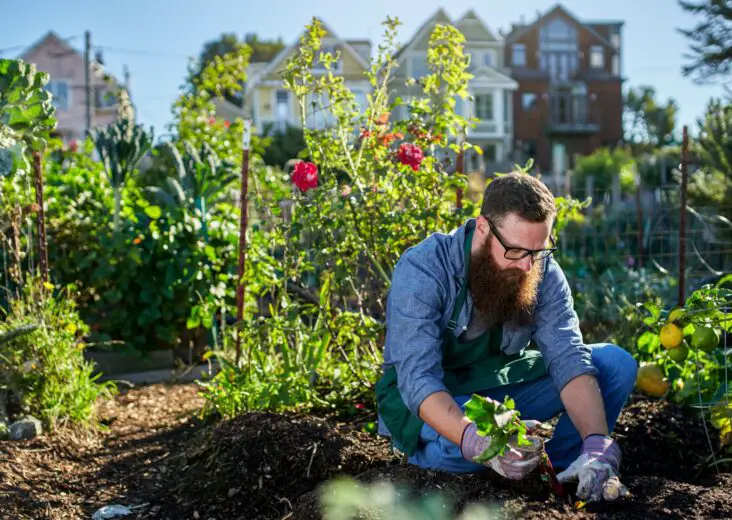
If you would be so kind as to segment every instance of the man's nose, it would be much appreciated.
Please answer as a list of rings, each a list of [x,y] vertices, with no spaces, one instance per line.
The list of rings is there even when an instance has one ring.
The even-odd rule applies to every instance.
[[[533,257],[532,255],[528,255],[522,259],[518,261],[518,267],[525,272],[529,272],[531,269],[533,265]]]

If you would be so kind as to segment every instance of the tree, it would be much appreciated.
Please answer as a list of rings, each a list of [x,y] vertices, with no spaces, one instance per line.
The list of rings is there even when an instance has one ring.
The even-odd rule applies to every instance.
[[[624,115],[626,130],[626,140],[630,142],[635,152],[643,152],[653,148],[664,147],[675,143],[674,133],[678,111],[678,106],[673,99],[669,99],[665,104],[661,104],[656,101],[656,93],[654,88],[650,86],[641,86],[629,90],[624,99]]]
[[[732,0],[699,0],[695,2],[684,0],[679,0],[680,6],[686,11],[696,15],[701,15],[704,19],[691,29],[679,29],[679,31],[691,41],[690,47],[692,63],[682,66],[682,73],[686,76],[692,76],[695,82],[699,84],[712,82],[716,79],[725,79],[732,75]]]
[[[701,157],[704,163],[714,169],[724,173],[732,182],[732,103],[725,103],[717,99],[711,99],[708,104],[704,118],[697,120],[700,128],[699,143]]]
[[[252,63],[263,62],[268,62],[275,58],[275,57],[285,46],[281,38],[274,40],[260,40],[256,34],[250,33],[246,35],[244,43],[248,45],[252,50],[251,61]]]
[[[281,39],[275,40],[260,40],[256,34],[249,33],[242,42],[235,33],[223,33],[218,38],[205,43],[200,53],[197,61],[189,71],[188,85],[192,86],[195,79],[199,77],[208,65],[214,61],[217,56],[221,57],[229,53],[238,53],[247,46],[250,50],[250,63],[263,62],[269,62],[285,47]],[[238,106],[242,106],[243,101],[240,95],[226,92],[225,99]]]

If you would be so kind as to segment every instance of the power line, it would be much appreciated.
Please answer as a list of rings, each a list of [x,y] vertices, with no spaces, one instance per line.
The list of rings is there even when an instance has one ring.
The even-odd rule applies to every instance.
[[[41,40],[23,45],[15,45],[0,49],[0,54],[4,54],[4,53],[13,51],[26,49],[38,43]],[[64,38],[60,38],[60,40],[67,43],[71,41],[82,37],[80,35],[77,35]]]
[[[108,46],[95,46],[95,49],[102,50],[106,52],[127,54],[131,54],[150,57],[163,57],[185,59],[189,58],[189,56],[181,54],[169,53],[136,49],[130,49]]]

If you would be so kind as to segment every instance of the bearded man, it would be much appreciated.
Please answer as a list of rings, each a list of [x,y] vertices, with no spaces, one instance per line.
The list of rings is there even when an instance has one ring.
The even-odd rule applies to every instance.
[[[426,468],[458,473],[477,472],[490,468],[510,479],[523,479],[539,465],[539,455],[513,447],[484,465],[473,461],[489,444],[491,439],[478,435],[475,424],[464,415],[465,404],[474,393],[499,402],[510,395],[523,419],[545,421],[562,414],[545,449],[561,482],[578,481],[577,496],[588,501],[617,498],[617,478],[613,479],[616,493],[608,492],[608,480],[619,475],[622,451],[610,435],[635,383],[637,364],[625,350],[610,344],[587,345],[583,341],[568,282],[552,254],[557,248],[551,233],[556,216],[555,198],[541,181],[526,174],[514,173],[496,178],[486,188],[479,217],[470,219],[449,234],[435,233],[403,254],[395,267],[387,304],[383,375],[376,385],[380,433],[391,437],[393,445],[408,455],[408,462]],[[620,484],[621,495],[628,491]]]

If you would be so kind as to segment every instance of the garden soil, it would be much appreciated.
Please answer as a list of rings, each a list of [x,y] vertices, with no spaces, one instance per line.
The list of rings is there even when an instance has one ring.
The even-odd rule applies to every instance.
[[[365,410],[350,417],[320,416],[301,414],[248,413],[232,420],[207,423],[196,416],[203,403],[195,384],[178,385],[154,385],[129,389],[101,407],[100,413],[108,429],[92,434],[66,429],[25,442],[0,442],[0,519],[88,519],[103,505],[118,504],[134,508],[125,519],[322,519],[319,494],[325,481],[346,474],[365,484],[388,481],[406,492],[401,495],[417,503],[429,494],[442,496],[456,514],[474,502],[498,508],[497,518],[558,519],[609,519],[732,518],[732,472],[723,465],[720,473],[708,466],[709,446],[698,414],[688,415],[669,404],[634,396],[618,422],[616,436],[624,450],[623,479],[633,495],[611,504],[594,504],[578,509],[554,496],[536,475],[520,482],[507,481],[489,472],[483,475],[454,475],[406,466],[385,440],[365,432],[363,427],[375,418]],[[365,512],[360,518],[381,518]]]

